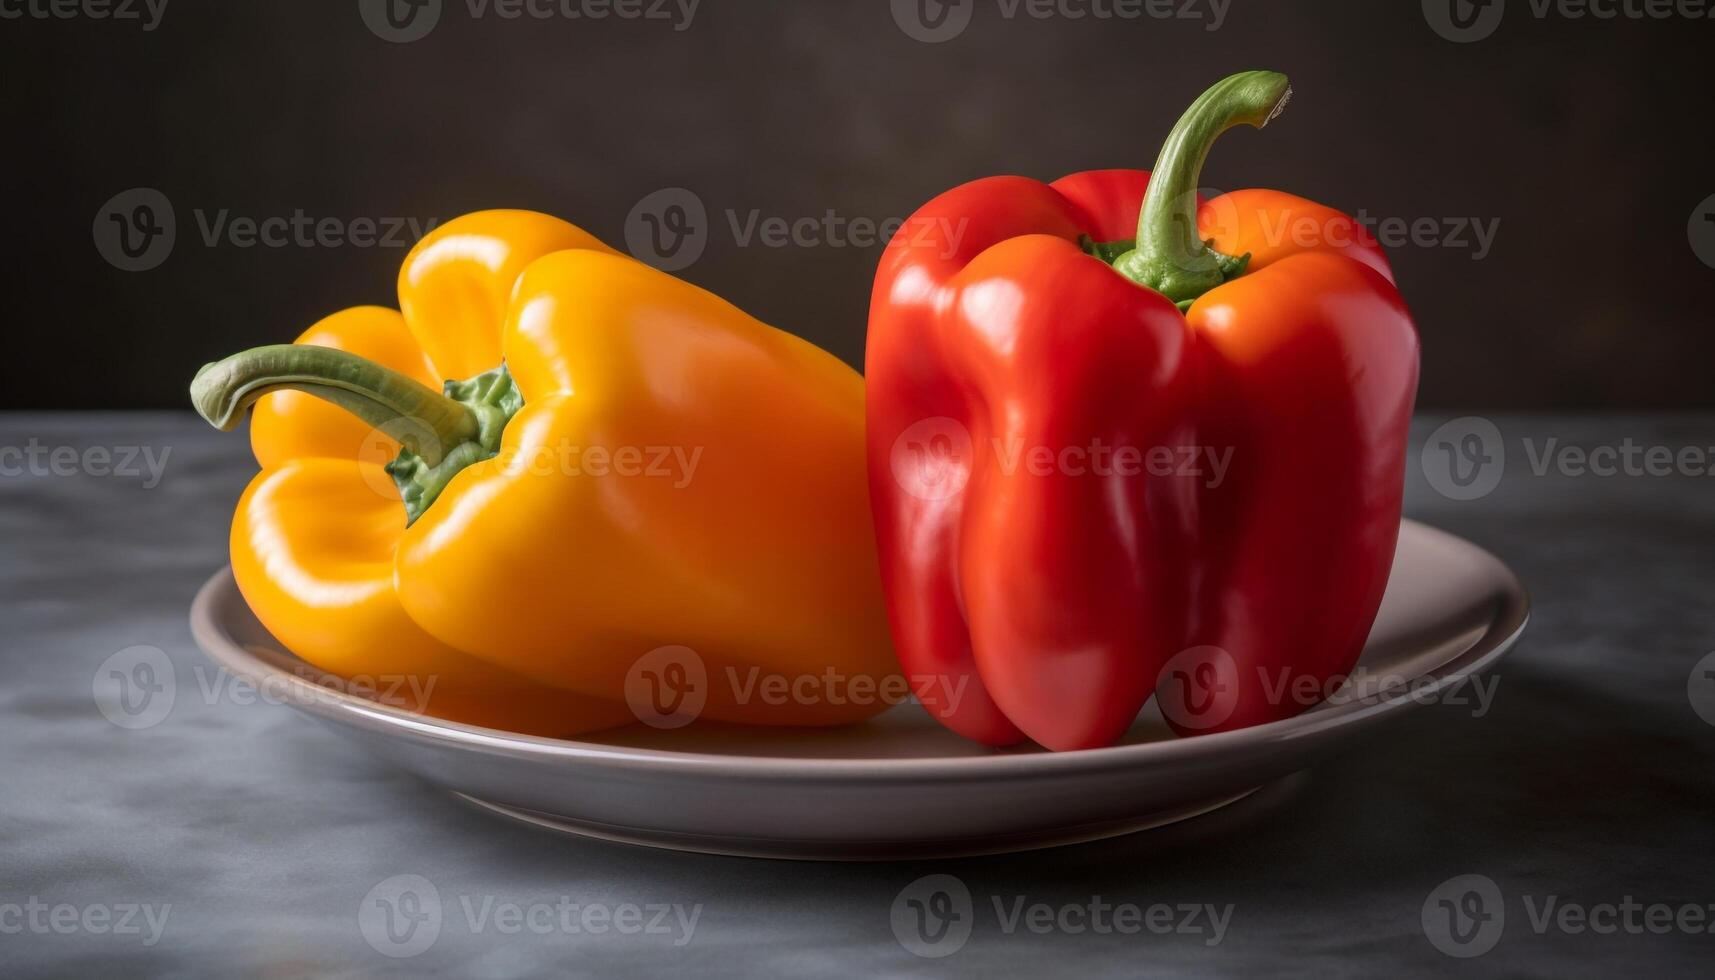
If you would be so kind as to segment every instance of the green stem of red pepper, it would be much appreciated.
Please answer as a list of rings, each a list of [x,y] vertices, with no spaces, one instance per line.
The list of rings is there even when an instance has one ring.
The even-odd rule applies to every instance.
[[[1135,246],[1112,262],[1116,271],[1170,298],[1184,310],[1202,294],[1243,273],[1250,256],[1232,257],[1217,252],[1199,236],[1197,194],[1201,172],[1213,143],[1226,131],[1241,124],[1262,128],[1284,109],[1292,94],[1288,77],[1277,72],[1253,71],[1231,75],[1208,90],[1186,111],[1166,140],[1151,178],[1142,209]]]

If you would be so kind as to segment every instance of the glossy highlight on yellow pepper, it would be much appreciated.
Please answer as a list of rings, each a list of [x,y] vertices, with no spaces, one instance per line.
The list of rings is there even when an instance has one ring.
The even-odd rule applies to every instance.
[[[863,380],[854,370],[813,345],[763,324],[712,294],[618,253],[572,225],[532,211],[487,211],[442,224],[407,256],[399,280],[400,311],[367,306],[336,313],[305,331],[294,348],[264,348],[206,367],[192,390],[200,411],[225,428],[254,400],[251,440],[261,471],[241,498],[230,535],[234,574],[248,605],[293,653],[336,675],[433,677],[429,713],[502,729],[563,736],[635,721],[635,666],[660,647],[688,647],[701,667],[700,718],[752,724],[819,725],[857,721],[889,706],[874,698],[757,698],[756,677],[832,677],[874,685],[896,674],[880,588],[865,478]],[[460,408],[423,390],[477,376],[471,420],[401,411],[400,405]],[[355,381],[383,368],[393,381],[380,396]],[[314,354],[320,375],[278,372]],[[399,484],[420,495],[410,524]]]

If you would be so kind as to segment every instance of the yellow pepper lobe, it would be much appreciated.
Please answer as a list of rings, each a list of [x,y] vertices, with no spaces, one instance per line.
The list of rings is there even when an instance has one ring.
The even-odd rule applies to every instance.
[[[400,597],[415,619],[447,642],[508,664],[543,681],[606,694],[620,689],[632,659],[610,653],[680,644],[696,650],[713,678],[709,711],[742,719],[761,712],[733,690],[752,669],[794,678],[810,672],[883,679],[894,672],[879,586],[864,476],[862,378],[825,351],[765,325],[711,294],[630,259],[588,251],[554,253],[529,266],[521,276],[503,332],[503,352],[526,401],[495,458],[465,470],[404,540],[397,563]],[[799,723],[862,718],[886,705],[786,705],[774,711]],[[506,617],[465,615],[467,609],[506,609]],[[512,572],[501,578],[483,572],[497,559]]]

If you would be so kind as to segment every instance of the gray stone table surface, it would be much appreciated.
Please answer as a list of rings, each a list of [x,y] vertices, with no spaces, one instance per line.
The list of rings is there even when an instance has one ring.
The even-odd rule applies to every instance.
[[[256,702],[211,669],[189,636],[185,613],[195,589],[224,562],[230,508],[254,468],[242,437],[211,432],[187,414],[11,415],[0,423],[0,975],[900,976],[1505,974],[1650,976],[1709,971],[1715,948],[1715,692],[1715,477],[1715,418],[1497,416],[1480,423],[1420,419],[1409,479],[1408,514],[1471,539],[1508,560],[1534,592],[1534,623],[1505,664],[1489,711],[1443,704],[1412,713],[1346,755],[1196,822],[1106,842],[1007,857],[901,864],[795,864],[653,851],[553,835],[489,817],[363,754],[288,706]],[[889,914],[903,887],[927,874],[954,874],[973,894],[973,933],[944,959],[919,959],[895,940]],[[409,959],[383,957],[359,929],[358,907],[379,882],[404,874],[424,876],[441,896],[444,923],[433,947]],[[160,648],[175,667],[172,711],[157,724],[133,731],[109,721],[97,673],[110,656],[137,646]],[[1229,916],[1221,930],[1143,927],[1108,908],[1209,905]],[[601,916],[630,906],[673,906],[697,916],[694,929],[601,932]],[[1441,900],[1489,919],[1449,918]]]

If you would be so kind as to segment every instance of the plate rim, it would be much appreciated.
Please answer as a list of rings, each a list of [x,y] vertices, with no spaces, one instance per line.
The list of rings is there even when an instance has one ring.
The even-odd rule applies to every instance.
[[[1486,549],[1456,535],[1408,518],[1401,522],[1470,550],[1497,566],[1506,585],[1500,603],[1482,636],[1462,653],[1411,680],[1431,682],[1374,698],[1359,698],[1339,704],[1324,703],[1293,717],[1232,731],[1064,752],[1033,752],[929,758],[874,759],[740,756],[665,749],[638,748],[531,735],[425,716],[316,683],[268,663],[236,642],[220,624],[213,610],[226,591],[238,592],[230,565],[221,566],[199,589],[190,607],[189,624],[196,644],[217,666],[251,682],[286,683],[298,696],[287,699],[289,706],[341,724],[355,724],[369,731],[545,762],[573,762],[600,767],[669,774],[844,782],[865,778],[939,780],[1012,776],[1025,769],[1035,775],[1068,774],[1119,767],[1183,765],[1238,749],[1312,738],[1333,730],[1362,726],[1422,703],[1449,687],[1488,670],[1512,648],[1530,622],[1530,596],[1512,569]]]

